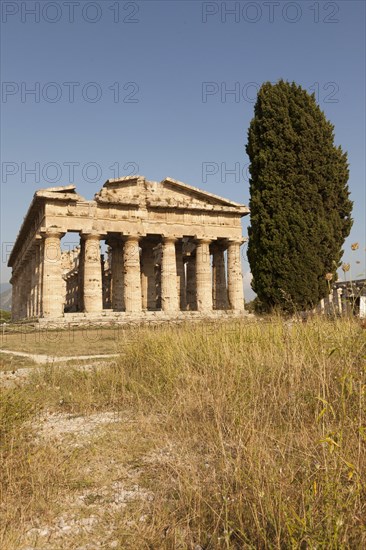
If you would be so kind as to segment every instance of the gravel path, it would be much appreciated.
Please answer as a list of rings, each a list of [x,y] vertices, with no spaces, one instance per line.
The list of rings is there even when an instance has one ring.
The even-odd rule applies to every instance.
[[[112,362],[108,361],[118,356],[118,354],[73,356],[62,357],[47,355],[32,354],[28,353],[1,349],[0,353],[24,357],[29,359],[40,365],[50,365],[57,364],[58,367],[67,367],[67,363],[72,360],[95,360],[84,364],[83,363],[73,366],[73,367],[83,371],[90,371],[96,368],[100,368]],[[16,386],[26,381],[37,366],[33,366],[31,367],[16,367],[12,370],[8,370],[0,371],[0,387],[11,387]]]
[[[26,357],[37,363],[42,364],[46,364],[52,362],[64,362],[72,360],[82,360],[103,359],[107,359],[119,356],[116,354],[85,355],[71,356],[58,356],[52,355],[32,354],[30,353],[11,350],[5,350],[0,348],[0,353],[8,354],[17,356]]]

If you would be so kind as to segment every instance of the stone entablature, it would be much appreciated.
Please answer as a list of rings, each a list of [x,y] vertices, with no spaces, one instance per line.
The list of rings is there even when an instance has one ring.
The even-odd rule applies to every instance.
[[[250,212],[247,207],[168,178],[159,183],[148,181],[139,175],[107,181],[91,202],[76,193],[75,186],[47,188],[36,192],[23,223],[9,259],[9,264],[12,268],[13,302],[13,319],[35,318],[59,318],[72,312],[96,314],[105,310],[141,315],[145,312],[161,310],[172,317],[183,311],[197,311],[208,316],[213,310],[244,311],[240,248],[243,241],[240,218]],[[61,239],[69,231],[80,235],[80,246],[69,252],[61,252]],[[105,240],[108,247],[107,256],[101,255],[100,240]]]

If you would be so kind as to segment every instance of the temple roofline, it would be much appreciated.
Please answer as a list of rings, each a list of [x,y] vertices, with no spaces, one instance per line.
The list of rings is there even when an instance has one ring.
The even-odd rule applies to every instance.
[[[163,209],[171,211],[197,211],[222,213],[231,216],[238,216],[243,217],[249,213],[249,207],[200,189],[169,177],[164,178],[160,183],[147,180],[144,176],[136,175],[114,179],[108,179],[93,199],[89,200],[78,194],[74,184],[38,189],[34,194],[30,205],[21,225],[8,260],[8,266],[13,267],[16,262],[18,254],[22,253],[26,249],[31,234],[35,234],[42,226],[47,205],[61,203],[75,205],[83,203],[93,207],[99,204],[119,204],[123,207],[130,206],[137,208],[141,199],[141,209]],[[124,183],[126,183],[126,197],[123,193],[115,202],[108,194],[108,189],[118,188],[119,184],[124,191],[125,188]],[[133,182],[137,183],[135,195],[131,196],[128,190],[128,183],[134,187]],[[163,193],[150,193],[150,189],[159,191],[159,186],[167,191]],[[173,194],[173,198],[169,198],[169,193]]]

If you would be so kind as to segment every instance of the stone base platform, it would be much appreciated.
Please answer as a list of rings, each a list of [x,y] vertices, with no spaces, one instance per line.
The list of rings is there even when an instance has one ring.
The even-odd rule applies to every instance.
[[[121,325],[143,325],[147,326],[168,323],[174,324],[188,322],[199,322],[206,321],[210,322],[219,321],[228,321],[234,319],[244,319],[248,317],[248,312],[244,311],[217,310],[209,312],[187,311],[178,312],[175,316],[170,313],[168,314],[163,311],[148,311],[141,313],[134,313],[116,312],[109,310],[103,310],[102,312],[93,314],[91,313],[65,313],[63,317],[55,318],[41,318],[28,321],[40,328],[51,328],[90,325],[102,325],[106,326]]]

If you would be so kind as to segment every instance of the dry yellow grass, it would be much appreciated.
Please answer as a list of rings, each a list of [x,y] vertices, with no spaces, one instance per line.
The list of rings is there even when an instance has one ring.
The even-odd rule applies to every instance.
[[[2,349],[32,353],[33,354],[44,354],[58,356],[65,356],[101,354],[115,353],[125,345],[126,340],[135,340],[135,331],[130,328],[122,328],[121,326],[113,328],[108,328],[87,326],[79,328],[74,327],[61,329],[50,328],[46,330],[40,329],[31,330],[30,328],[19,326],[16,330],[0,333],[0,353]]]
[[[24,357],[12,355],[1,353],[0,349],[0,371],[15,371],[19,368],[27,368],[33,367],[37,364],[28,358],[29,357]]]
[[[0,547],[7,550],[33,545],[38,549],[88,548],[87,543],[101,542],[103,548],[140,549],[193,549],[197,544],[206,549],[307,548],[361,548],[366,546],[366,507],[365,334],[354,319],[328,321],[316,318],[306,323],[287,323],[275,317],[268,322],[194,325],[177,328],[167,327],[139,331],[139,339],[125,344],[122,357],[111,366],[89,372],[54,367],[38,369],[30,382],[16,390],[4,391],[1,408],[3,470]],[[35,439],[42,415],[61,412],[91,418],[104,411],[114,411],[120,421],[104,426],[80,446],[73,446],[73,435],[61,441]],[[29,528],[35,525],[51,525],[71,506],[75,517],[84,518],[89,509],[98,517],[90,530],[57,539],[52,535],[29,542]],[[111,509],[105,496],[114,483],[137,484],[143,489],[139,497],[123,506]],[[82,493],[90,506],[72,507]],[[153,500],[142,495],[154,495]]]

